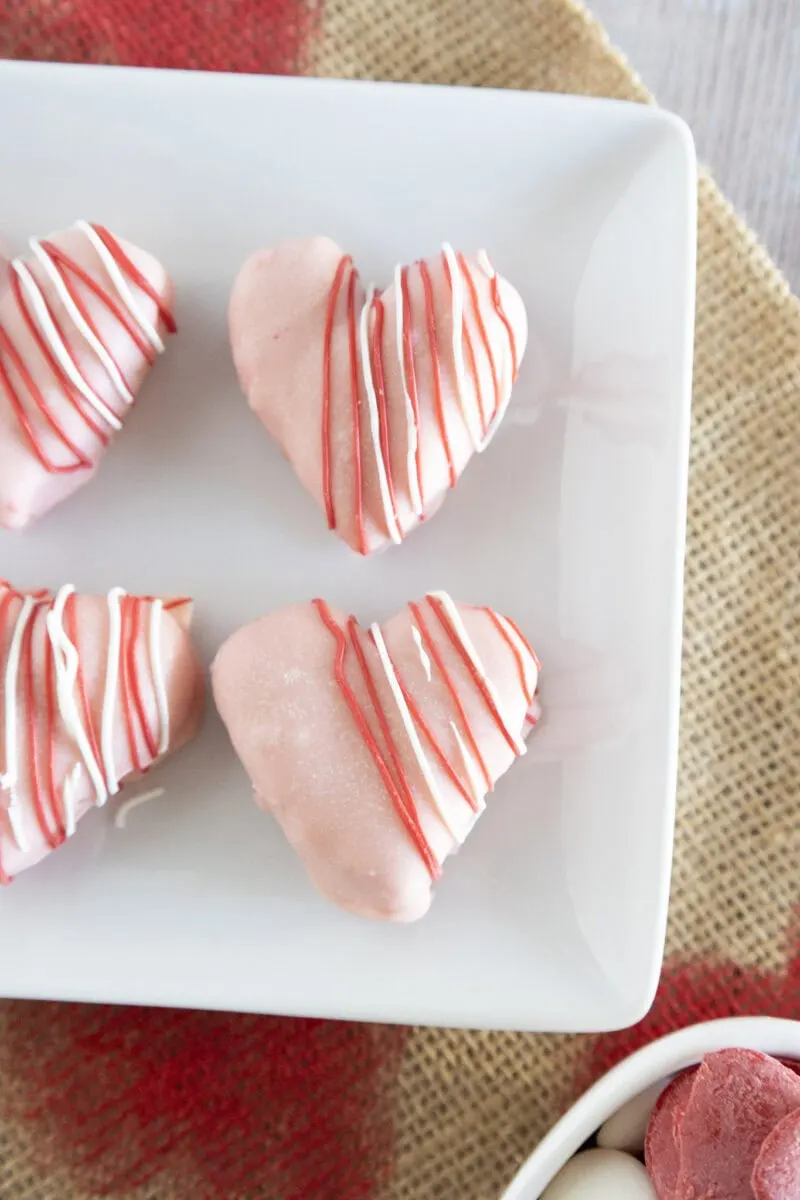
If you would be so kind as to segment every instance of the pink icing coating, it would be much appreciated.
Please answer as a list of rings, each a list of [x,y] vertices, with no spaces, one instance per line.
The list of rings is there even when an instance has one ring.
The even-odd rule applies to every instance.
[[[468,833],[487,790],[474,756],[472,778],[466,768],[463,749],[473,737],[493,784],[517,757],[500,724],[521,738],[536,676],[535,659],[524,650],[527,674],[523,683],[517,656],[486,610],[458,604],[457,612],[491,685],[503,721],[499,723],[474,677],[435,618],[429,597],[417,606],[427,614],[432,645],[423,638],[423,655],[412,630],[419,627],[410,606],[378,627],[385,649],[414,713],[413,721],[449,820],[442,820],[382,664],[375,635],[320,601],[277,611],[237,631],[222,647],[211,670],[215,701],[237,752],[252,781],[257,803],[277,818],[319,890],[338,905],[360,915],[406,921],[419,918],[428,910],[438,869]],[[433,653],[434,647],[461,702],[458,707]]]
[[[16,702],[19,778],[15,789],[26,846],[21,849],[8,818],[9,793],[0,791],[0,868],[5,881],[35,864],[63,842],[65,829],[64,792],[66,780],[80,758],[56,699],[52,646],[47,633],[47,618],[53,609],[53,598],[43,591],[28,627],[30,635],[18,672]],[[159,668],[163,676],[169,720],[169,741],[163,756],[158,749],[159,714],[147,633],[153,598],[131,597],[128,616],[136,612],[136,626],[130,619],[118,659],[120,678],[125,670],[127,687],[118,689],[112,713],[112,745],[119,782],[136,778],[162,757],[175,752],[193,736],[200,722],[204,689],[202,667],[190,641],[191,602],[165,600],[158,643]],[[88,728],[95,745],[100,743],[109,647],[109,614],[107,597],[75,595],[66,606],[64,624],[78,651],[80,667],[78,695],[85,694],[90,720]],[[0,718],[6,707],[5,681],[10,647],[25,595],[0,581]],[[75,819],[80,820],[95,804],[95,792],[84,769],[74,785]],[[9,749],[0,720],[0,770],[7,768]]]
[[[114,430],[53,364],[46,351],[52,348],[37,322],[32,303],[19,277],[5,260],[0,267],[0,526],[19,530],[60,503],[91,478]],[[150,348],[129,315],[96,248],[81,229],[72,228],[52,235],[45,241],[94,282],[97,293],[71,269],[61,268],[99,335],[100,340],[134,393],[138,391],[152,363]],[[32,254],[23,260],[44,298],[82,378],[121,423],[130,409],[98,356],[81,333],[42,264]],[[108,243],[117,247],[146,282],[158,303],[123,270],[142,315],[163,335],[172,321],[160,319],[172,301],[173,286],[161,264],[148,253],[118,238]],[[103,300],[105,294],[131,328]]]
[[[329,525],[359,553],[372,553],[392,540],[392,525],[402,538],[419,523],[411,487],[418,482],[424,520],[433,515],[475,451],[468,419],[484,433],[511,385],[513,369],[524,353],[527,333],[525,310],[519,295],[505,279],[490,275],[474,256],[454,255],[459,270],[455,280],[444,253],[402,269],[402,288],[394,284],[375,296],[367,315],[367,351],[378,411],[379,451],[375,451],[365,379],[360,318],[368,295],[355,268],[335,241],[321,237],[287,241],[253,255],[244,265],[233,288],[229,317],[233,354],[242,387],[251,406],[294,467],[302,483],[326,513]],[[455,311],[463,311],[461,387],[457,370],[454,334]],[[408,355],[399,354],[397,331],[398,305],[403,305],[403,326]],[[413,424],[419,450],[412,466],[409,461],[409,419]],[[386,493],[382,493],[381,464],[385,469]]]

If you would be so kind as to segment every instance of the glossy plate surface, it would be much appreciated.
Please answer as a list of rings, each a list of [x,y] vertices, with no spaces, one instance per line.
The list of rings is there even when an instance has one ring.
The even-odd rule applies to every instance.
[[[131,814],[125,831],[115,829],[113,807],[86,817],[72,843],[1,896],[0,993],[480,1026],[584,1030],[624,1025],[638,1019],[650,1002],[662,954],[674,816],[681,604],[694,290],[695,164],[691,138],[679,120],[655,109],[606,101],[505,92],[5,63],[0,65],[0,160],[7,164],[0,201],[0,239],[20,253],[29,233],[45,234],[81,217],[97,221],[160,255],[177,281],[180,334],[143,388],[135,411],[92,484],[25,535],[0,534],[0,574],[18,583],[194,595],[198,638],[208,661],[230,630],[268,609],[317,595],[375,620],[434,587],[509,613],[529,632],[543,662],[542,697],[547,716],[528,754],[499,785],[488,810],[446,874],[429,917],[412,927],[381,927],[341,914],[316,896],[277,827],[252,806],[249,785],[213,712],[197,742],[152,778],[168,794]],[[338,542],[250,412],[236,385],[227,341],[226,304],[233,277],[250,251],[286,235],[331,234],[352,252],[366,277],[385,284],[396,262],[434,253],[444,239],[467,250],[484,245],[527,302],[532,338],[505,425],[435,518],[398,549],[364,562]]]

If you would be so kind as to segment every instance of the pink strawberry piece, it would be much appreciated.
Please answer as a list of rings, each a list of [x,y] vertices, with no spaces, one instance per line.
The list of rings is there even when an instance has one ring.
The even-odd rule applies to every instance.
[[[680,1170],[675,1191],[675,1200],[752,1200],[751,1178],[756,1160],[765,1137],[781,1119],[800,1105],[800,1079],[774,1058],[751,1050],[729,1049],[707,1055],[697,1073],[679,1129]]]
[[[165,333],[176,331],[170,311],[172,285],[162,266],[151,255],[116,237],[103,227],[80,221],[72,228],[47,237],[30,239],[30,256],[0,263],[0,526],[21,529],[57,505],[90,479],[113,435],[121,429],[141,384],[164,344]]]
[[[238,631],[223,645],[212,668],[213,694],[234,746],[253,783],[258,804],[276,816],[319,890],[340,906],[362,915],[410,922],[426,913],[445,859],[463,842],[483,809],[487,792],[525,749],[526,715],[536,689],[538,663],[516,624],[490,609],[455,603],[446,593],[433,593],[379,625],[362,628],[355,619],[319,600],[273,613]]]
[[[487,447],[504,415],[527,341],[525,306],[512,286],[498,275],[484,252],[467,256],[446,244],[439,255],[396,269],[392,283],[383,293],[364,286],[350,256],[327,237],[286,241],[252,256],[240,271],[230,302],[230,329],[233,354],[242,387],[252,407],[326,515],[328,526],[360,553],[367,554],[402,539],[423,520],[432,516],[473,455]]]
[[[204,673],[189,639],[192,605],[188,600],[130,596],[115,588],[105,597],[78,595],[68,586],[51,595],[47,591],[20,592],[0,580],[0,882],[7,883],[14,875],[38,862],[72,835],[80,818],[118,793],[125,781],[139,777],[194,736],[201,717]]]
[[[800,1196],[800,1107],[781,1119],[773,1128],[763,1142],[754,1167],[752,1179],[752,1189],[756,1200],[794,1200]]]
[[[698,1068],[690,1068],[679,1075],[666,1087],[659,1097],[651,1115],[645,1141],[645,1164],[659,1200],[674,1200],[675,1192],[680,1166],[678,1137],[681,1123]]]

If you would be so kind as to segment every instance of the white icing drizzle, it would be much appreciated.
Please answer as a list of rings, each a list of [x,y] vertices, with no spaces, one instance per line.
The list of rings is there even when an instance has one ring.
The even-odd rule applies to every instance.
[[[120,430],[123,424],[88,384],[79,370],[66,344],[61,337],[49,314],[41,289],[23,260],[16,258],[10,264],[17,274],[30,302],[34,316],[42,334],[48,343],[55,357],[72,383],[99,416],[114,430]]]
[[[485,438],[481,446],[481,452],[486,449],[493,439],[504,417],[511,398],[512,387],[510,381],[511,376],[510,363],[510,349],[505,361],[509,366],[508,370],[504,369],[503,376],[500,381],[501,393],[501,402],[490,424]]]
[[[506,348],[503,357],[503,364],[499,383],[501,394],[501,401],[493,417],[480,448],[481,452],[486,449],[493,439],[504,417],[510,401],[513,387],[513,359],[508,332],[503,325],[503,329],[506,336],[504,340]],[[476,255],[476,261],[490,281],[495,278],[496,272],[485,250],[481,248]],[[493,317],[499,321],[499,317],[492,306]]]
[[[507,721],[503,716],[496,689],[487,675],[476,649],[470,638],[457,607],[447,592],[436,591],[428,594],[441,602],[449,619],[454,632],[490,696],[509,738],[513,743],[518,754],[522,756],[526,751],[525,743],[510,729]]]
[[[526,695],[533,697],[538,679],[538,670],[536,662],[530,649],[519,635],[513,625],[501,614],[496,612],[495,615],[509,638],[520,653],[523,663],[523,670]],[[524,667],[527,662],[533,675],[531,679],[529,675],[529,670]]]
[[[452,349],[457,402],[474,451],[481,454],[494,438],[510,401],[513,382],[513,358],[510,338],[506,336],[497,348],[501,361],[494,369],[497,373],[497,386],[500,398],[497,410],[493,413],[484,437],[481,426],[481,370],[471,388],[465,367],[464,346],[467,324],[465,279],[458,257],[450,243],[444,242],[441,249],[451,281],[452,323]],[[369,345],[370,324],[376,289],[370,284],[359,318],[359,345],[363,380],[367,403],[370,438],[376,463],[381,504],[386,525],[391,541],[398,545],[402,540],[403,532],[398,513],[392,503],[389,481],[391,464],[384,459],[380,434],[380,416]],[[410,393],[404,348],[406,318],[403,301],[403,266],[395,266],[393,281],[395,308],[395,344],[405,411],[407,440],[405,457],[410,508],[419,520],[425,515],[416,463],[420,433]],[[491,281],[497,276],[485,250],[479,250],[475,256],[479,270]],[[492,316],[496,322],[501,319],[492,305]],[[479,288],[475,302],[480,306],[482,292]],[[487,333],[493,347],[496,339]]]
[[[109,620],[107,665],[104,697],[101,721],[101,746],[107,794],[102,801],[98,800],[98,806],[102,807],[109,795],[115,795],[119,789],[119,778],[116,773],[114,754],[114,720],[119,680],[119,661],[121,637],[121,617],[119,600],[126,594],[122,588],[113,588],[108,594],[107,600]]]
[[[62,801],[64,817],[64,828],[66,837],[70,838],[74,834],[76,826],[76,806],[75,795],[79,779],[83,769],[81,763],[76,763],[65,779],[62,795]]]
[[[468,782],[470,792],[478,807],[479,812],[476,816],[485,809],[485,791],[473,758],[455,724],[451,721],[450,726],[460,752]]]
[[[77,819],[77,793],[84,769],[94,789],[96,807],[103,807],[109,796],[119,792],[120,783],[114,760],[113,745],[119,682],[119,662],[121,647],[121,616],[119,603],[125,592],[118,587],[108,592],[109,640],[101,726],[102,765],[96,760],[78,701],[77,686],[79,663],[78,651],[64,629],[64,611],[67,600],[75,591],[74,585],[66,584],[60,588],[46,617],[46,629],[52,649],[55,674],[57,710],[65,730],[74,743],[80,756],[65,778],[62,791],[62,801],[65,835],[70,838],[75,831]],[[13,837],[20,851],[27,852],[30,843],[25,834],[16,788],[19,768],[18,723],[18,683],[22,641],[32,615],[43,599],[26,595],[21,606],[7,656],[4,683],[5,709],[4,719],[5,769],[0,775],[0,790],[11,793],[7,813]],[[170,732],[169,712],[160,639],[164,601],[153,600],[149,633],[149,650],[153,679],[153,687],[161,725],[160,729],[159,756],[168,748]],[[162,788],[130,801],[128,808],[163,793]]]
[[[480,453],[484,447],[479,422],[479,415],[474,405],[467,402],[468,391],[464,363],[464,280],[455,254],[451,245],[445,241],[441,249],[447,264],[451,281],[453,354],[457,395],[460,408],[474,449]]]
[[[169,707],[165,681],[163,656],[161,652],[161,627],[163,611],[163,600],[157,599],[152,602],[149,631],[149,649],[156,701],[158,709],[160,725],[160,737],[158,749],[159,756],[165,753],[169,746],[170,726]]]
[[[37,600],[31,596],[26,596],[21,605],[8,653],[4,685],[5,707],[5,771],[0,777],[0,789],[9,793],[7,814],[12,833],[20,851],[25,852],[29,844],[25,833],[17,793],[19,764],[18,757],[17,698],[19,667],[23,635],[37,604]]]
[[[479,249],[475,255],[476,261],[487,277],[491,280],[496,273],[485,249]]]
[[[29,242],[31,250],[52,282],[60,299],[77,329],[102,364],[121,398],[129,405],[133,403],[134,397],[127,385],[113,359],[102,342],[91,329],[73,299],[55,263],[36,237],[30,237]]]
[[[432,679],[432,670],[430,658],[425,650],[424,645],[419,631],[412,621],[411,626],[412,637],[417,648],[422,666],[429,684]]]
[[[125,829],[128,815],[135,809],[143,805],[161,797],[165,794],[165,788],[159,787],[130,798],[121,804],[115,816],[115,826],[119,829]]]
[[[13,797],[6,811],[7,816],[12,835],[20,851],[24,853],[29,849],[29,842],[24,828],[24,824],[22,820],[22,814],[16,797]]]
[[[74,227],[84,233],[96,251],[121,300],[153,348],[159,353],[163,353],[165,349],[164,343],[157,330],[144,314],[117,262],[102,239],[91,225],[84,220],[79,220]]]
[[[368,324],[375,293],[375,286],[370,284],[360,318],[360,342],[362,371],[368,405],[370,434],[376,461],[379,486],[384,515],[390,537],[395,544],[400,544],[403,536],[396,515],[393,510],[388,485],[387,466],[383,458],[380,441],[380,427],[377,397],[375,389],[368,340]]]
[[[396,319],[396,336],[398,359],[404,396],[408,435],[407,465],[410,503],[414,514],[420,519],[423,514],[423,508],[416,468],[416,455],[418,443],[418,433],[413,406],[408,388],[404,349],[404,311],[402,281],[402,266],[398,264],[395,268],[394,279]]]
[[[79,660],[77,650],[65,632],[63,625],[64,607],[67,599],[75,590],[73,585],[66,584],[57,593],[53,607],[47,618],[47,627],[54,655],[58,705],[61,718],[67,732],[75,743],[95,792],[95,802],[99,807],[105,803],[108,793],[102,771],[94,755],[77,700],[76,691]],[[77,778],[73,780],[73,789],[77,783]]]
[[[379,625],[374,622],[370,628],[382,667],[394,699],[412,750],[430,794],[435,809],[444,826],[455,840],[462,842],[466,836],[466,832],[460,829],[464,822],[463,805],[448,803],[437,781],[419,738],[412,718],[400,686]]]

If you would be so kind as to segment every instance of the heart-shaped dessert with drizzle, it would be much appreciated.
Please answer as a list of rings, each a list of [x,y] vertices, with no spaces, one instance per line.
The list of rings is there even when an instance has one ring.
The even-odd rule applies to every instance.
[[[172,283],[160,263],[146,252],[114,236],[102,226],[80,221],[72,228],[42,239],[30,238],[30,255],[0,264],[0,527],[22,528],[65,499],[91,478],[113,434],[120,430],[147,372],[164,346],[165,333],[176,331],[171,313]]]
[[[294,467],[300,479],[325,512],[329,527],[362,555],[401,541],[416,525],[434,513],[471,458],[488,445],[504,415],[526,343],[527,325],[523,303],[515,289],[496,273],[484,251],[468,256],[446,245],[438,256],[396,268],[392,284],[382,293],[363,285],[351,258],[329,238],[286,241],[252,256],[239,273],[230,302],[230,329],[233,354],[242,387],[252,407]]]
[[[202,667],[189,638],[192,602],[181,598],[163,600],[149,596],[132,596],[115,587],[104,597],[78,594],[68,584],[52,595],[46,591],[21,592],[0,580],[0,747],[0,882],[7,883],[14,875],[39,861],[71,836],[80,818],[118,793],[125,781],[139,777],[194,736],[201,718],[204,687]]]
[[[489,608],[455,603],[445,592],[435,592],[368,630],[321,600],[275,612],[237,631],[222,647],[211,670],[215,700],[235,748],[252,781],[259,806],[276,816],[319,890],[337,904],[360,915],[404,921],[416,920],[427,911],[443,862],[466,839],[496,781],[525,750],[525,738],[537,721],[538,659],[515,623]]]

